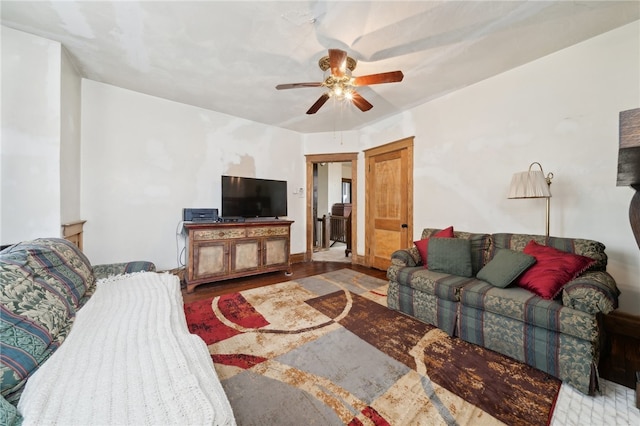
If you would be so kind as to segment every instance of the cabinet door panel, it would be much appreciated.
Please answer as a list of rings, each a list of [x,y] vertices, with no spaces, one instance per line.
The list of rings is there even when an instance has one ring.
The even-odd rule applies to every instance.
[[[215,243],[207,243],[195,245],[194,250],[194,279],[205,278],[220,275],[225,275],[228,271],[228,245],[224,242],[217,242]]]
[[[233,246],[232,267],[233,272],[257,269],[260,265],[259,258],[260,248],[260,241],[257,239],[251,239],[253,240],[236,241]]]
[[[264,242],[265,246],[264,261],[264,266],[271,266],[285,264],[288,262],[289,247],[288,246],[288,238],[273,237],[269,238],[266,238]]]

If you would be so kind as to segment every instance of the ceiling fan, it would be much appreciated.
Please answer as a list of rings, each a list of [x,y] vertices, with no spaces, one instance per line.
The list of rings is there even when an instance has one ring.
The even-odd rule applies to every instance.
[[[276,86],[276,90],[313,87],[325,87],[329,90],[321,96],[311,107],[306,113],[313,114],[317,112],[329,98],[333,97],[349,100],[363,112],[371,109],[374,106],[356,92],[355,88],[375,84],[399,82],[404,78],[402,71],[395,71],[356,77],[352,77],[351,72],[355,69],[357,61],[349,57],[345,51],[337,49],[329,49],[329,55],[321,58],[318,63],[320,68],[324,71],[330,70],[330,72],[323,82],[316,82],[281,84]]]

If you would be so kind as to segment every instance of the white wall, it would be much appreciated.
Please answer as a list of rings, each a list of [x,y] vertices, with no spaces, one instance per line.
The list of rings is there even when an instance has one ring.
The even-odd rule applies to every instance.
[[[508,189],[513,172],[526,171],[531,162],[539,161],[547,172],[553,172],[550,231],[553,236],[588,238],[604,242],[609,259],[608,271],[614,276],[622,293],[619,307],[624,311],[640,315],[640,254],[629,225],[628,212],[632,189],[616,186],[619,111],[640,107],[640,22],[636,22],[430,102],[366,128],[359,133],[361,150],[415,135],[414,170],[414,238],[418,238],[423,227],[444,227],[452,225],[457,229],[474,232],[508,232],[544,234],[544,200],[507,200]],[[359,161],[358,204],[364,207],[363,159]],[[358,247],[364,249],[364,208],[360,208],[359,212]]]
[[[60,147],[60,187],[61,223],[66,223],[82,219],[80,207],[81,163],[80,164],[81,142],[81,80],[80,75],[63,46],[61,58],[61,80]]]
[[[61,110],[60,98],[61,90],[61,45],[56,42],[1,26],[2,84],[1,140],[0,153],[1,173],[0,196],[1,205],[0,244],[9,244],[44,236],[60,236],[61,212],[60,158]]]
[[[160,270],[178,267],[178,254],[184,246],[184,238],[178,235],[183,208],[221,208],[221,174],[283,180],[288,182],[288,218],[295,221],[292,227],[291,253],[305,252],[305,199],[293,194],[296,188],[305,187],[305,165],[303,159],[301,136],[297,133],[91,81],[82,80],[82,217],[86,219],[84,240],[86,253],[93,264],[141,259],[153,261]]]
[[[329,203],[329,184],[328,180],[329,176],[329,168],[327,163],[323,164],[321,163],[317,165],[317,217],[321,218],[326,215],[330,212]]]
[[[626,26],[410,110],[359,131],[303,135],[85,80],[82,85],[82,172],[81,205],[82,218],[86,219],[85,250],[94,264],[138,258],[155,261],[162,270],[177,266],[176,232],[183,207],[218,207],[220,202],[220,174],[231,174],[288,180],[289,184],[289,218],[294,220],[291,251],[298,254],[305,250],[305,198],[292,195],[292,188],[305,187],[304,154],[354,152],[415,135],[414,194],[414,239],[423,227],[454,225],[457,229],[478,232],[544,232],[544,202],[536,200],[510,200],[506,198],[511,175],[537,161],[554,174],[551,225],[552,235],[596,239],[606,244],[610,270],[622,291],[621,310],[640,315],[640,256],[629,226],[628,208],[632,190],[615,186],[616,176],[619,112],[640,106],[640,21]],[[60,176],[60,44],[2,27],[2,220],[0,240],[5,243],[59,232],[61,191]],[[364,156],[360,154],[358,168],[358,247],[364,251]]]
[[[328,182],[328,208],[327,212],[330,213],[331,211],[331,207],[336,203],[342,203],[342,163],[328,163],[328,168],[329,170],[327,182]]]

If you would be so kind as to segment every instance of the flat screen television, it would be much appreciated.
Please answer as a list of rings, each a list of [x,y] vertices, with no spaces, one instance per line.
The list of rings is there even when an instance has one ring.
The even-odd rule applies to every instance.
[[[222,175],[222,217],[228,217],[237,216],[247,218],[272,217],[277,218],[283,216],[287,216],[287,181],[228,176]]]

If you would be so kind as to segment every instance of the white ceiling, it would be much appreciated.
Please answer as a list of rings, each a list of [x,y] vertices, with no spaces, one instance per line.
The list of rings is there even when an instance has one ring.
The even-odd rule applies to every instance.
[[[164,1],[60,1],[46,2],[1,0],[2,25],[61,42],[66,48],[83,77],[143,93],[303,133],[357,129],[374,122],[636,20],[640,19],[640,1],[285,1]],[[358,92],[375,106],[363,113],[354,106],[328,102],[315,115],[305,115],[307,110],[323,92],[323,88],[306,88],[276,91],[275,86],[282,83],[318,82],[324,79],[317,62],[331,48],[343,49],[358,62],[354,76],[402,69],[405,76],[403,82],[361,87]]]

